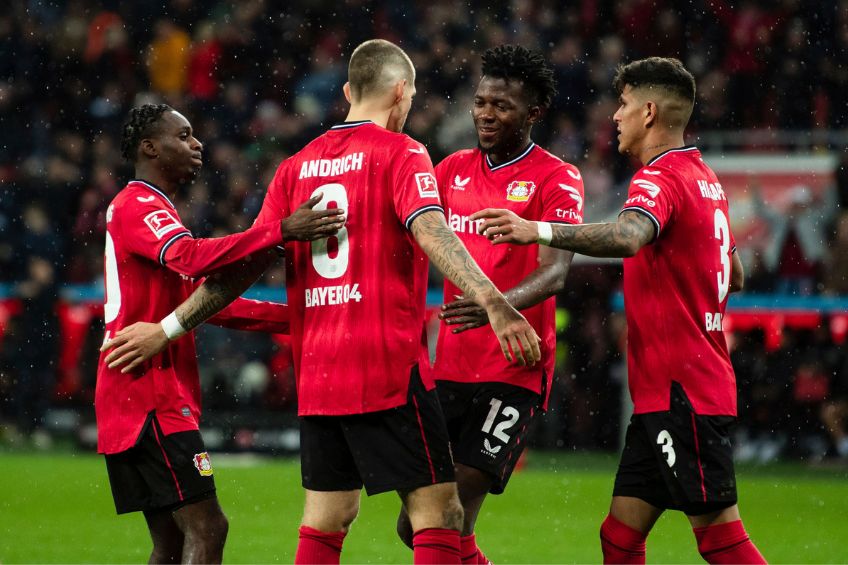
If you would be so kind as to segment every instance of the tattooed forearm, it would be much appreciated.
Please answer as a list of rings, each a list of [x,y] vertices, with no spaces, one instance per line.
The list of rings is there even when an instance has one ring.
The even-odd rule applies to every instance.
[[[465,296],[483,306],[494,296],[499,293],[492,283],[481,270],[461,242],[448,226],[442,213],[433,211],[423,213],[413,221],[411,228],[414,237],[436,267],[462,290]]]
[[[248,260],[233,264],[206,279],[176,310],[176,316],[182,326],[187,330],[192,330],[210,317],[216,314],[248,289],[273,261],[275,256],[273,252],[267,251],[255,255]]]
[[[655,227],[651,220],[642,213],[626,211],[620,215],[617,222],[610,223],[571,225],[554,224],[551,246],[594,257],[628,257],[634,255],[643,246],[650,242],[655,235]]]

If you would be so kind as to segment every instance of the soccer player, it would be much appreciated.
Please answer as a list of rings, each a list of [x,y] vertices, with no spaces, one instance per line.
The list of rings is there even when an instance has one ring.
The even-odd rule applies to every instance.
[[[522,311],[541,338],[542,363],[532,367],[511,365],[505,361],[495,338],[484,326],[488,322],[485,310],[461,296],[462,291],[450,281],[445,281],[440,330],[433,373],[436,380],[438,396],[447,421],[464,519],[460,542],[463,563],[488,563],[476,544],[474,526],[487,493],[501,494],[524,447],[529,427],[545,407],[553,377],[555,345],[555,294],[563,288],[573,253],[546,246],[500,246],[493,249],[487,239],[477,234],[477,224],[468,217],[482,208],[505,205],[524,219],[565,223],[582,222],[583,184],[579,171],[531,142],[531,128],[543,116],[556,92],[552,70],[540,54],[516,45],[503,45],[487,50],[482,57],[482,78],[477,88],[471,113],[478,136],[479,148],[456,152],[436,166],[436,177],[449,224],[480,266],[515,308]],[[407,515],[402,510],[397,530],[407,544],[411,543],[411,530]]]
[[[135,320],[156,321],[159,333],[172,335],[178,330],[166,314],[188,297],[197,285],[192,279],[231,265],[246,272],[253,267],[237,262],[294,238],[325,237],[337,231],[343,220],[339,210],[313,211],[314,197],[284,220],[258,225],[245,232],[217,239],[195,239],[181,221],[172,201],[180,185],[192,181],[202,165],[202,146],[185,117],[166,105],[145,105],[132,110],[123,131],[122,151],[125,158],[135,163],[135,176],[108,206],[105,254],[105,348],[118,345],[118,360],[123,359],[122,336],[115,337],[115,330]],[[102,353],[98,367],[95,403],[98,432],[98,451],[104,454],[117,513],[143,511],[153,542],[150,562],[220,563],[228,524],[216,498],[212,466],[197,427],[200,416],[200,386],[193,337],[174,342],[148,364],[121,370]],[[285,305],[238,299],[210,321],[222,326],[288,334],[288,318]]]
[[[624,293],[628,333],[628,383],[635,407],[615,482],[610,512],[601,527],[601,542],[605,563],[645,563],[646,537],[664,509],[682,510],[691,521],[700,554],[708,563],[764,563],[763,557],[747,535],[740,518],[729,430],[736,417],[736,383],[721,327],[728,293],[742,289],[744,274],[729,227],[727,198],[715,174],[703,161],[697,147],[684,145],[684,130],[694,106],[695,80],[677,59],[651,57],[620,67],[614,80],[620,104],[613,118],[618,128],[619,151],[637,159],[644,165],[631,180],[628,197],[616,222],[571,226],[526,221],[508,210],[484,210],[471,217],[484,220],[478,229],[496,244],[541,243],[591,256],[624,258]]]

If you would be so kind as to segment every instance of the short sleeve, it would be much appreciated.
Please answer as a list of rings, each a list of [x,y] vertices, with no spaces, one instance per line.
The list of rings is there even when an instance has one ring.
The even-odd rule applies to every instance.
[[[541,221],[570,224],[579,224],[583,222],[584,199],[584,188],[582,176],[576,167],[564,162],[546,181],[542,188],[542,204]]]
[[[158,262],[164,265],[164,259],[167,249],[180,238],[191,237],[191,233],[182,223],[175,209],[168,203],[156,196],[129,196],[116,211],[122,234],[122,241],[129,252]]]
[[[674,193],[675,181],[670,171],[657,168],[644,167],[632,178],[628,191],[628,195],[621,212],[634,211],[645,215],[653,222],[655,229],[655,239],[659,236],[664,226],[672,220],[675,211],[674,202]]]
[[[439,191],[434,169],[427,150],[420,144],[409,139],[400,148],[401,154],[394,156],[399,163],[395,169],[393,197],[396,214],[408,229],[416,217],[425,212],[434,210],[443,212],[439,195]]]
[[[254,226],[272,222],[277,222],[290,215],[290,210],[286,188],[285,176],[288,168],[285,160],[278,168],[273,178],[269,184],[266,193],[261,209],[254,222]]]
[[[447,187],[449,182],[449,168],[446,160],[442,160],[439,164],[435,166],[434,171],[440,199],[441,203],[446,202],[446,198],[445,187]]]

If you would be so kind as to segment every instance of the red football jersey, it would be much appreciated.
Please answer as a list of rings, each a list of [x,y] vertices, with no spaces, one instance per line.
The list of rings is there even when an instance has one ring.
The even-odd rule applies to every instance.
[[[208,273],[249,254],[282,242],[279,223],[258,226],[244,232],[217,239],[194,239],[182,223],[174,206],[163,192],[149,183],[135,180],[129,183],[114,199],[107,210],[107,229],[104,261],[106,302],[104,306],[106,341],[119,330],[135,322],[158,322],[191,295],[197,284],[190,275]],[[109,369],[103,361],[108,352],[102,353],[99,358],[95,398],[99,453],[117,453],[133,447],[149,412],[155,411],[164,434],[197,429],[200,416],[200,389],[193,334],[171,342],[166,350],[151,360],[142,371],[124,374],[118,369]],[[239,299],[209,321],[223,326],[261,331],[282,332],[288,329],[287,313],[284,305]]]
[[[425,312],[427,260],[408,230],[414,218],[427,211],[442,213],[432,165],[425,147],[405,135],[391,132],[369,121],[338,124],[280,165],[268,189],[257,223],[275,220],[290,213],[299,204],[320,191],[325,196],[315,209],[338,206],[346,211],[347,223],[337,236],[313,242],[286,242],[288,304],[292,312],[292,343],[298,386],[299,415],[347,415],[383,410],[405,404],[411,368],[418,363],[426,388],[431,389],[425,334]]]
[[[697,413],[704,415],[735,415],[737,410],[735,378],[722,329],[722,320],[726,307],[735,242],[729,228],[727,199],[714,173],[704,162],[697,148],[690,146],[667,151],[654,158],[633,177],[623,211],[631,210],[646,214],[656,226],[657,238],[631,258],[624,259],[624,294],[628,333],[628,362],[629,386],[637,414],[669,410],[671,381],[679,381]]]
[[[502,292],[511,289],[538,267],[538,245],[492,245],[486,237],[476,234],[479,223],[468,220],[471,214],[485,208],[507,208],[527,220],[575,224],[582,222],[584,192],[582,179],[578,169],[531,143],[527,150],[511,161],[493,167],[487,156],[478,149],[460,151],[446,158],[436,168],[436,175],[449,225],[484,272]],[[502,382],[517,385],[541,394],[543,371],[547,378],[545,389],[549,393],[553,373],[556,342],[555,335],[555,297],[522,311],[541,339],[542,360],[533,367],[523,367],[508,363],[503,356],[498,339],[487,325],[453,335],[451,326],[441,323],[433,373],[434,379],[464,382]],[[463,292],[446,278],[444,286],[444,302],[452,301]]]

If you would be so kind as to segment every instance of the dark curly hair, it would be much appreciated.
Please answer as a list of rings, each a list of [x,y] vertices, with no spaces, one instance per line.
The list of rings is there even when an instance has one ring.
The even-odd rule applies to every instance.
[[[683,66],[681,61],[675,58],[650,57],[619,66],[613,81],[614,90],[620,95],[627,84],[634,88],[645,86],[654,86],[662,88],[694,105],[696,88],[694,76]]]
[[[500,78],[507,80],[522,80],[525,86],[525,91],[528,95],[528,101],[545,109],[549,108],[557,92],[553,69],[539,52],[531,50],[519,45],[500,45],[489,49],[482,55],[482,74],[486,76]]]
[[[121,143],[121,151],[124,159],[131,162],[135,161],[139,144],[142,139],[153,136],[157,133],[157,123],[166,111],[173,109],[166,104],[145,104],[131,110],[123,127]]]

